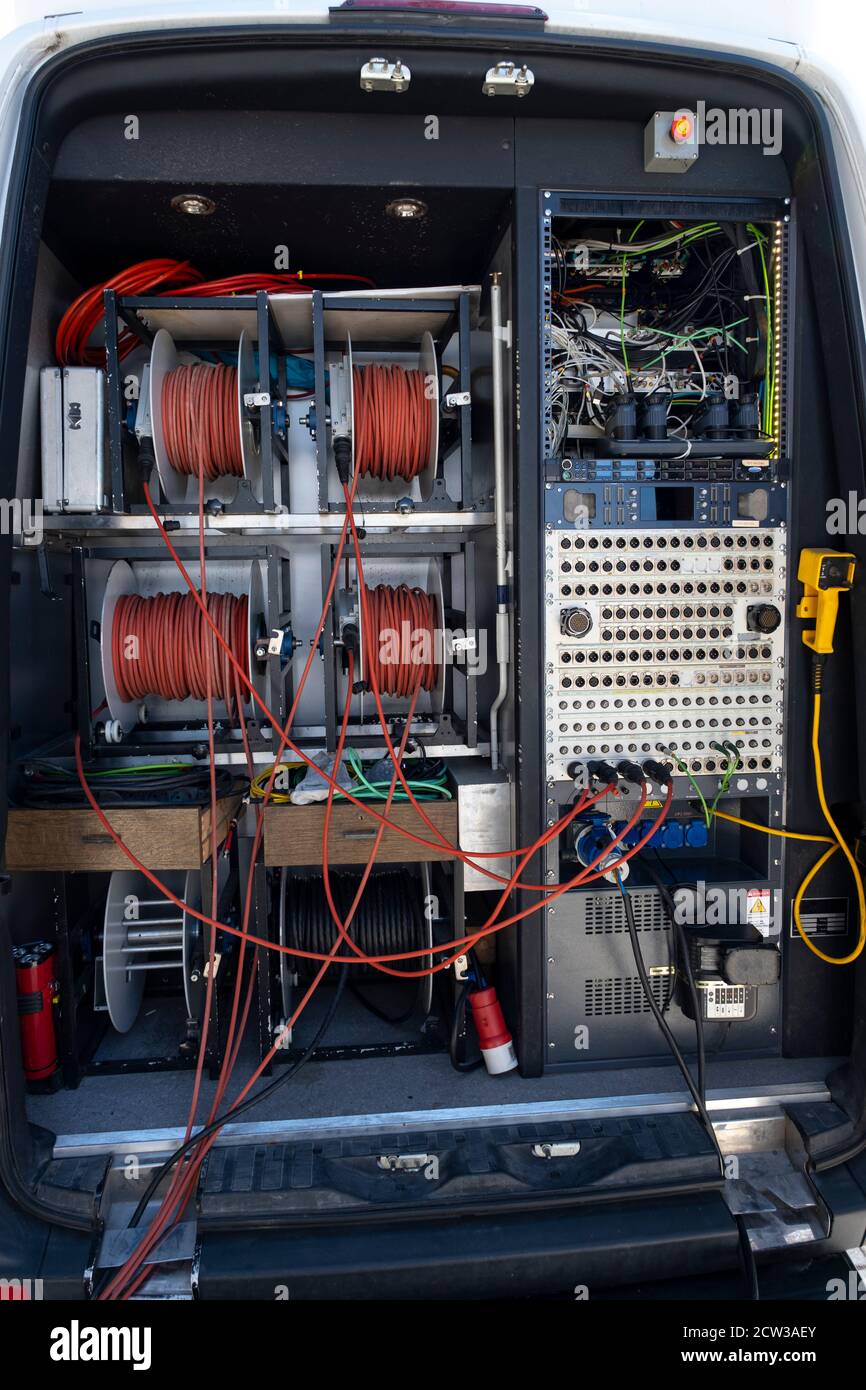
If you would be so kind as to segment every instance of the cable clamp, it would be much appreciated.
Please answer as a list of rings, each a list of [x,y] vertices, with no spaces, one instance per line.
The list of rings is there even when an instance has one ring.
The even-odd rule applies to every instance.
[[[469,962],[467,954],[463,954],[454,959],[454,972],[456,981],[465,982],[469,977]]]
[[[471,393],[468,391],[446,393],[444,400],[445,406],[450,409],[458,407],[467,406],[471,404]]]
[[[269,392],[249,392],[244,394],[244,405],[248,408],[263,408],[271,405],[271,397]]]

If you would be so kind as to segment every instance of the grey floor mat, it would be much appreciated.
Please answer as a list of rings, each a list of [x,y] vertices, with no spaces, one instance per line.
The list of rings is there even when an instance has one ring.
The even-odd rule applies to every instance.
[[[462,1075],[455,1073],[445,1055],[310,1063],[277,1094],[251,1112],[258,1119],[305,1118],[498,1104],[521,1104],[539,1101],[603,1097],[608,1095],[681,1092],[683,1083],[676,1068],[665,1066],[573,1073],[526,1080],[514,1073],[492,1079],[482,1071]],[[184,1124],[192,1086],[191,1073],[164,1073],[139,1076],[88,1077],[76,1091],[63,1091],[51,1097],[30,1097],[28,1107],[31,1120],[60,1134],[175,1127]],[[833,1064],[832,1059],[725,1060],[707,1065],[710,1089],[765,1086],[824,1079]],[[251,1057],[239,1060],[238,1076],[248,1077],[255,1060]],[[210,1097],[213,1083],[206,1082],[203,1094]]]

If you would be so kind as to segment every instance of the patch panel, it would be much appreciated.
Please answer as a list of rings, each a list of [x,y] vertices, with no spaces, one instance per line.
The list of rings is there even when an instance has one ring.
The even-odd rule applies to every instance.
[[[743,776],[781,772],[786,536],[781,526],[747,533],[718,529],[696,531],[628,529],[602,534],[546,532],[546,734],[548,775],[561,781],[575,762],[590,757],[648,757],[670,747],[694,774],[718,774],[726,761],[711,745],[725,737],[740,747]]]

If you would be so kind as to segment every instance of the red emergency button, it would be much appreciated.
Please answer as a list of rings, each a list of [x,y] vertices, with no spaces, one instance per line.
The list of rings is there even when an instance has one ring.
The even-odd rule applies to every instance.
[[[678,144],[689,142],[692,138],[694,130],[694,120],[691,114],[686,112],[681,112],[674,115],[669,132],[673,141]]]

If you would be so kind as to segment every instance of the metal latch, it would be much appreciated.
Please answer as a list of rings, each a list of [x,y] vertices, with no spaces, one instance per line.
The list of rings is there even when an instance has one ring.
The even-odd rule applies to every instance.
[[[438,1167],[438,1161],[437,1156],[425,1153],[398,1155],[380,1155],[377,1160],[377,1167],[392,1172],[419,1172]]]
[[[268,392],[261,391],[245,393],[244,398],[244,405],[248,408],[262,408],[271,405],[271,398]]]
[[[482,90],[485,95],[492,96],[501,95],[523,97],[531,90],[535,80],[533,72],[524,64],[519,66],[510,60],[501,60],[487,71]]]
[[[546,1142],[534,1144],[531,1151],[533,1156],[548,1160],[578,1156],[581,1148],[580,1141],[566,1141],[564,1142]]]
[[[392,63],[382,57],[374,57],[363,65],[360,75],[360,88],[367,92],[383,91],[402,92],[408,89],[411,79],[411,71],[398,59]]]
[[[447,408],[454,408],[471,404],[471,395],[469,391],[450,392],[445,396],[444,403]]]

